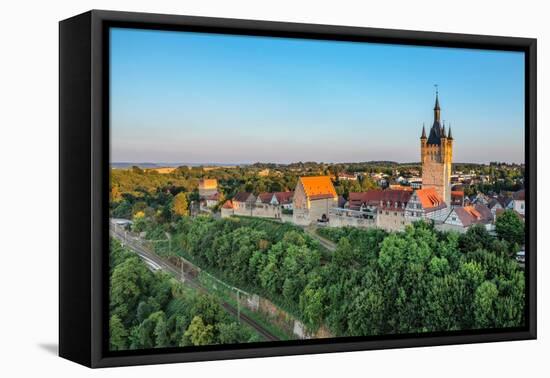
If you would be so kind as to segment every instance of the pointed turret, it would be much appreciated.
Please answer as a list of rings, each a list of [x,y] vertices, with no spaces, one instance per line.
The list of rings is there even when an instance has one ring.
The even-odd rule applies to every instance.
[[[421,139],[427,139],[425,129],[425,124],[423,124],[422,131]]]
[[[452,140],[453,139],[452,135],[451,126],[449,123],[449,128],[448,139]]]
[[[434,121],[436,122],[440,122],[440,107],[438,95],[438,90],[436,90],[436,97],[434,109]]]
[[[442,128],[441,135],[442,138],[446,138],[445,124],[444,126],[444,123]]]

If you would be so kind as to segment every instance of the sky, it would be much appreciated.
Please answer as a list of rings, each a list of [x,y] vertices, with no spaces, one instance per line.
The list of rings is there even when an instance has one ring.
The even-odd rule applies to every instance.
[[[524,54],[515,52],[297,39],[113,28],[110,33],[110,88],[111,162],[191,163],[214,163],[237,164],[260,162],[287,163],[301,161],[334,162],[353,162],[377,160],[415,162],[420,160],[420,136],[423,123],[428,133],[432,124],[436,84],[438,85],[442,120],[451,127],[454,139],[454,161],[480,163],[495,161],[524,163]]]

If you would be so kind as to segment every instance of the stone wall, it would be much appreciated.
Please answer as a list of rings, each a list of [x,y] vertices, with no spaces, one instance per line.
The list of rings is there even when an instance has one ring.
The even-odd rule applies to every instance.
[[[331,227],[344,227],[348,226],[355,227],[368,228],[372,228],[376,227],[376,221],[373,219],[368,219],[342,215],[331,214],[328,226]]]
[[[301,339],[320,338],[327,338],[334,337],[327,327],[323,325],[314,333],[308,333],[303,323],[292,316],[267,299],[254,295],[250,298],[245,298],[241,299],[241,304],[253,311],[261,313],[269,319],[269,321],[285,331]]]

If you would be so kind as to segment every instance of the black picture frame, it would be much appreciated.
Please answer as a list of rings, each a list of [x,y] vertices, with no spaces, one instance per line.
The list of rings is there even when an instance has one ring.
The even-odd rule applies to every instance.
[[[90,367],[101,367],[319,353],[532,339],[536,338],[536,75],[536,39],[321,25],[153,14],[93,10],[60,22],[59,27],[59,142],[60,168],[59,279],[59,356]],[[110,353],[107,346],[108,298],[108,228],[109,142],[108,54],[109,42],[107,29],[114,26],[151,29],[193,31],[197,32],[399,44],[518,51],[525,52],[525,145],[527,215],[525,220],[527,233],[526,242],[526,326],[518,329],[484,330],[373,337],[353,337],[282,342],[161,349]]]

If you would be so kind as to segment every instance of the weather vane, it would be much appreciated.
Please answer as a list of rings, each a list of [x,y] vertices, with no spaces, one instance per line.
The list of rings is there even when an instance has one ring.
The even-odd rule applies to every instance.
[[[434,84],[434,86],[436,90],[436,95],[438,92],[438,84]]]

